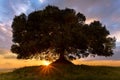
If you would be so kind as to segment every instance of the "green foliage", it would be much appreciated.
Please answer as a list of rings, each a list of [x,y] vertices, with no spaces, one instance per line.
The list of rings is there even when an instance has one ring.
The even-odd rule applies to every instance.
[[[59,65],[54,65],[53,67],[49,67],[49,70],[47,66],[41,66],[27,67],[21,68],[9,73],[0,74],[0,80],[119,80],[120,76],[120,67],[111,67],[99,66],[95,66],[79,65],[70,66],[68,65],[64,65],[64,69],[63,66]]]
[[[90,25],[85,24],[86,17],[81,13],[80,12],[76,13],[77,12],[73,9],[65,8],[67,9],[59,9],[58,7],[54,6],[47,6],[45,9],[37,11],[35,11],[31,13],[27,16],[24,14],[18,15],[20,16],[15,16],[15,17],[12,24],[13,40],[13,45],[11,46],[11,50],[12,52],[17,54],[19,56],[16,58],[22,59],[20,58],[27,59],[32,58],[34,57],[38,59],[44,59],[51,60],[51,58],[47,56],[49,56],[53,57],[60,54],[60,55],[64,55],[68,59],[74,59],[84,57],[86,57],[91,54],[94,55],[105,56],[109,56],[113,55],[113,49],[115,45],[115,38],[107,37],[109,36],[109,32],[106,28],[106,27],[102,25],[103,24],[98,21],[95,21],[89,24]],[[40,57],[35,57],[36,55]]]

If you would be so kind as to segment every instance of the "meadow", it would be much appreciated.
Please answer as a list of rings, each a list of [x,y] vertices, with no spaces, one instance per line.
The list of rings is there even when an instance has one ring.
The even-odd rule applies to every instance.
[[[0,80],[120,80],[120,67],[116,67],[100,66],[96,66],[80,65],[51,65],[47,66],[33,66],[25,67],[17,69],[12,72],[4,73],[0,74]]]

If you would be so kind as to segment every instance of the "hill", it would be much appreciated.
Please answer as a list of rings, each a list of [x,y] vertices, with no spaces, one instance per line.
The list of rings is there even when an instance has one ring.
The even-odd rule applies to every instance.
[[[11,72],[14,70],[12,69],[0,69],[0,74],[4,73]]]
[[[17,69],[12,72],[0,74],[0,80],[120,80],[120,67],[113,67],[99,66],[95,66],[79,65],[59,65],[55,64],[57,65],[41,66],[35,66],[25,67]]]

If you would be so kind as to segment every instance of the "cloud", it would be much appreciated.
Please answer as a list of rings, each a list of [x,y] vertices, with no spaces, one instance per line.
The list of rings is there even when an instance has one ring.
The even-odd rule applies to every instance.
[[[6,59],[16,59],[16,55],[7,55],[2,58]]]
[[[11,37],[12,36],[12,32],[11,28],[6,25],[7,24],[0,23],[0,32],[7,35],[7,36]]]
[[[4,24],[0,23],[0,48],[5,48],[9,49],[11,45],[12,41],[12,33],[10,27],[5,26]]]
[[[12,54],[10,50],[9,49],[1,48],[0,49],[0,56],[2,54],[6,55],[7,54]]]
[[[44,3],[46,1],[44,0],[38,0],[41,2],[39,3]]]
[[[12,53],[10,50],[6,49],[4,49],[0,48],[0,57],[4,59],[16,59],[17,55]]]
[[[120,31],[116,31],[110,36],[115,36],[116,37],[118,44],[120,41]]]
[[[94,21],[98,21],[100,19],[94,18],[90,18],[86,20],[85,23],[88,24],[89,24]]]
[[[9,53],[11,52],[9,50],[0,48],[0,55],[10,54]]]
[[[12,10],[13,10],[14,14],[16,15],[20,15],[22,13],[26,13],[30,6],[30,1],[28,0],[23,0],[25,1],[21,0],[14,0],[16,1],[11,1],[9,2]]]

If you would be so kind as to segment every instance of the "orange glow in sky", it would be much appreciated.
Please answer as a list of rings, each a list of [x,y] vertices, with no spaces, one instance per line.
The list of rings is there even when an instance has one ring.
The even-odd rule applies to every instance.
[[[5,69],[16,68],[28,66],[33,66],[46,65],[46,66],[50,64],[51,62],[43,60],[42,61],[40,60],[34,60],[36,59],[30,60],[22,60],[16,59],[16,55],[10,52],[5,50],[4,52],[5,54],[4,55],[0,55],[0,69]],[[79,65],[77,64],[82,65],[80,64],[89,65],[95,65],[96,67],[96,65],[100,66],[104,65],[102,66],[120,66],[120,60],[91,60],[87,59],[89,60],[85,59],[82,59],[78,60],[74,60],[73,63]]]
[[[47,66],[51,63],[49,61],[43,61],[43,65]]]
[[[24,60],[10,59],[8,60],[4,59],[0,59],[0,69],[5,69],[16,68],[28,66],[33,66],[46,65],[46,66],[50,64],[51,63],[47,61],[33,60]],[[72,62],[78,65],[79,63],[79,65],[84,64],[85,65],[100,66],[120,66],[120,60],[76,60]]]

